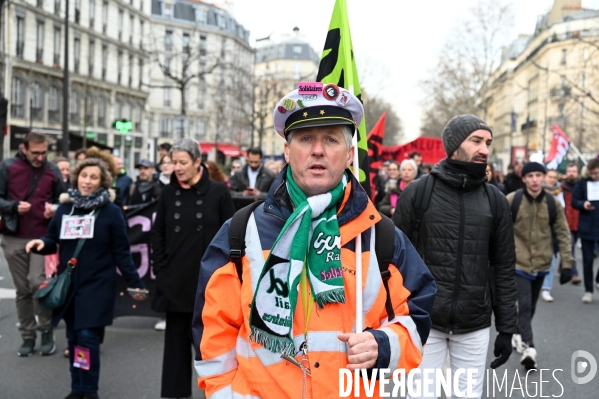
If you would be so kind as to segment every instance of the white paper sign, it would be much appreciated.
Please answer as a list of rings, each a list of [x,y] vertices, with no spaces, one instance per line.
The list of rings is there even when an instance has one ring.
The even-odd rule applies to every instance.
[[[599,201],[599,181],[597,182],[589,182],[591,181],[587,182],[587,200],[590,201]]]
[[[60,239],[84,239],[93,238],[95,217],[91,215],[79,216],[70,216],[64,215],[62,219]]]

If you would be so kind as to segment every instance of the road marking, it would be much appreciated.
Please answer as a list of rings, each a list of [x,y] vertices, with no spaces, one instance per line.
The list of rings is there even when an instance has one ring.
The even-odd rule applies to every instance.
[[[14,289],[0,288],[0,299],[15,299],[16,297],[16,289]]]

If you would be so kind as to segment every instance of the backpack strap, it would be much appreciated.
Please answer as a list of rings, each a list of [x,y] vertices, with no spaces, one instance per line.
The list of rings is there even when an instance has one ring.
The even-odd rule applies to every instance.
[[[511,206],[511,208],[512,222],[515,223],[519,209],[523,196],[523,189],[517,189],[515,193]]]
[[[391,219],[381,213],[381,220],[375,224],[375,235],[376,239],[375,244],[375,249],[380,272],[385,290],[386,290],[386,301],[385,306],[388,316],[388,320],[394,319],[395,315],[390,293],[388,282],[391,276],[391,272],[389,270],[389,266],[392,262],[393,255],[395,248],[395,226]]]
[[[557,215],[555,198],[552,194],[546,193],[547,202],[549,215],[549,222],[552,232],[554,228],[555,227],[553,227],[556,221]]]
[[[501,198],[503,195],[496,186],[486,183],[484,185],[487,195],[489,202],[491,212],[493,217],[494,229],[496,229],[503,218],[503,207],[501,203]]]
[[[424,214],[428,208],[431,199],[435,181],[435,177],[429,174],[421,177],[418,182],[414,198],[413,207],[414,211],[413,232],[411,239],[413,246],[417,249],[419,235],[419,231]]]
[[[245,251],[245,237],[247,225],[250,216],[257,207],[265,201],[260,200],[252,202],[252,203],[237,211],[232,217],[229,229],[229,247],[230,245],[229,260],[235,264],[236,270],[241,283],[243,283],[242,274],[243,274],[242,263],[241,259]]]

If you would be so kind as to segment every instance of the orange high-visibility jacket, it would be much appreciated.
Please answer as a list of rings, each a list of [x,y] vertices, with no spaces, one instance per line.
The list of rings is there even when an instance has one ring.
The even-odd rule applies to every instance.
[[[432,276],[408,239],[399,230],[395,229],[395,249],[390,272],[389,289],[396,317],[389,321],[385,308],[386,294],[376,257],[371,255],[376,241],[374,225],[381,217],[357,181],[352,178],[337,216],[340,226],[342,263],[346,300],[344,304],[329,304],[320,310],[315,304],[308,323],[308,357],[311,376],[307,376],[307,391],[310,398],[339,398],[339,369],[345,368],[348,363],[348,350],[346,344],[338,340],[338,334],[355,331],[355,236],[362,232],[363,296],[363,324],[376,338],[379,351],[376,368],[403,369],[407,372],[421,363],[422,351],[431,327],[429,314],[432,309],[436,286]],[[300,369],[284,360],[280,356],[249,340],[250,330],[250,307],[256,286],[270,249],[292,211],[281,173],[273,185],[265,203],[259,206],[250,217],[247,227],[245,255],[242,259],[243,269],[243,284],[241,284],[234,265],[229,260],[229,221],[221,229],[206,252],[202,260],[192,328],[196,352],[195,368],[199,376],[197,385],[206,392],[206,398],[301,398],[303,374]],[[304,310],[299,299],[294,313],[293,334],[297,352],[304,341]],[[375,388],[375,398],[378,393],[378,382]],[[364,395],[363,386],[359,392]]]

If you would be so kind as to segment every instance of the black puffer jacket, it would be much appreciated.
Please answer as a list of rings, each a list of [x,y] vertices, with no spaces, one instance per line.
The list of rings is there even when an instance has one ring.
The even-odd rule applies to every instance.
[[[446,161],[442,160],[431,172],[436,177],[432,197],[427,210],[423,216],[416,247],[435,279],[438,287],[432,315],[433,328],[445,333],[463,334],[491,326],[491,311],[495,312],[497,332],[517,333],[514,237],[508,202],[502,195],[503,217],[495,232],[488,198],[483,184],[485,179],[474,179],[464,174],[456,174],[447,170]],[[417,180],[408,185],[399,198],[392,221],[409,237],[413,240],[414,197],[418,186],[423,180]],[[489,265],[494,267],[495,305],[491,294]]]

